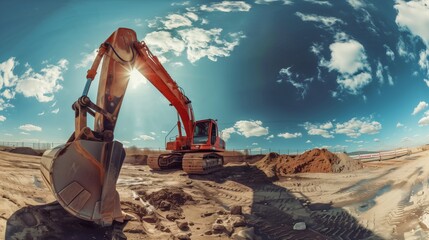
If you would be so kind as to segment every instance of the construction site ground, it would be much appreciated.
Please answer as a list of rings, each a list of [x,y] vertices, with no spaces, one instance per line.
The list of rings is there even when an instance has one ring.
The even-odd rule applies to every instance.
[[[65,212],[42,181],[39,166],[40,157],[6,152],[0,152],[0,233],[6,239],[429,239],[429,151],[423,151],[399,158],[377,162],[364,163],[363,169],[350,172],[336,173],[309,173],[291,174],[279,177],[269,177],[253,163],[239,162],[228,163],[221,171],[204,176],[188,175],[180,170],[153,172],[145,165],[124,164],[117,186],[121,198],[122,210],[132,216],[131,220],[108,227],[102,227],[76,218]],[[298,226],[305,222],[305,230],[293,230]]]

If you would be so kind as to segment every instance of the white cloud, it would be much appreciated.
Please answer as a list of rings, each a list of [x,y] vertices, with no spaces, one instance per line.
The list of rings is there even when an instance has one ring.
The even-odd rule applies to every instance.
[[[5,101],[4,99],[0,98],[0,111],[3,111],[4,109],[14,107],[14,105],[12,105],[12,104]]]
[[[272,133],[271,136],[270,134],[267,138],[266,136],[266,140],[269,140],[275,137],[274,136]]]
[[[383,84],[384,83],[383,68],[383,67],[380,61],[378,61],[377,65],[376,76],[379,80],[380,84]]]
[[[243,135],[247,138],[252,137],[257,137],[266,135],[269,133],[268,128],[269,127],[263,127],[263,125],[262,121],[252,121],[254,120],[249,121],[245,120],[240,120],[242,121],[237,121],[234,126],[235,129],[238,134]]]
[[[26,125],[22,125],[18,128],[21,130],[28,131],[40,131],[38,132],[42,131],[42,128],[38,126],[31,124],[24,124]]]
[[[257,143],[252,143],[252,146],[257,146],[259,144]]]
[[[236,132],[234,128],[235,127],[229,127],[231,128],[227,128],[221,131],[221,137],[224,141],[228,141],[230,139],[231,135],[231,134]]]
[[[337,82],[343,90],[344,89],[348,90],[348,92],[352,94],[357,95],[362,88],[370,83],[372,79],[371,75],[367,72],[363,72],[353,76],[354,75],[342,75],[344,76],[337,78]]]
[[[393,51],[388,45],[384,44],[383,46],[386,50],[386,56],[388,56],[393,62],[395,59],[395,53]]]
[[[56,101],[50,106],[52,107],[56,106],[57,102]]]
[[[313,0],[305,0],[303,1],[309,2],[315,4],[328,6],[332,6],[332,5],[329,1]]]
[[[304,100],[304,98],[308,89],[308,82],[312,82],[314,78],[309,78],[303,79],[305,80],[300,79],[300,75],[297,73],[292,73],[291,68],[293,67],[286,67],[288,68],[283,68],[279,70],[279,75],[281,79],[276,80],[277,83],[282,83],[284,79],[285,80],[298,90],[298,92]]]
[[[425,0],[417,1],[407,1],[397,0],[394,7],[398,12],[395,20],[397,24],[401,30],[407,30],[413,34],[421,38],[428,48],[429,46],[429,28],[427,27],[429,24],[429,1]]]
[[[5,116],[1,115],[0,116],[0,122],[4,122],[7,118]]]
[[[311,140],[307,140],[306,142],[307,144],[312,143]]]
[[[90,67],[90,66],[96,57],[98,52],[98,49],[94,49],[92,52],[88,53],[81,53],[82,59],[79,63],[75,64],[75,67],[76,69],[81,68],[85,68]]]
[[[199,19],[198,15],[193,12],[188,12],[184,14],[185,16],[193,21],[197,21]]]
[[[228,34],[231,41],[229,41],[220,38],[222,29],[218,28],[207,30],[200,28],[191,28],[178,31],[178,33],[181,37],[183,41],[186,45],[187,51],[187,57],[189,61],[193,63],[204,57],[206,57],[213,61],[217,61],[217,57],[228,57],[235,46],[238,46],[240,39],[245,37],[242,32],[232,33]]]
[[[190,19],[184,16],[177,14],[170,14],[165,17],[166,20],[164,20],[160,21],[164,24],[165,28],[169,30],[181,27],[192,26],[192,23]]]
[[[181,62],[174,62],[170,64],[172,65],[171,66],[175,68],[182,67],[185,65]]]
[[[14,68],[19,64],[18,61],[16,61],[15,57],[10,58],[4,62],[0,63],[0,88],[1,90],[3,86],[7,87],[11,87],[15,85],[18,79],[18,78],[13,72]]]
[[[372,81],[372,77],[370,73],[371,68],[368,62],[364,47],[358,42],[349,38],[345,33],[336,33],[336,41],[330,45],[331,55],[331,60],[327,62],[324,58],[320,60],[320,65],[326,67],[331,71],[334,70],[338,72],[337,82],[340,88],[347,91],[351,94],[356,95],[360,93],[361,89],[367,85]]]
[[[151,135],[156,135],[156,133],[154,132],[150,132]]]
[[[174,37],[172,37],[171,33],[166,31],[156,31],[150,33],[145,36],[144,40],[155,55],[160,55],[168,52],[172,52],[174,55],[178,56],[184,51],[185,47],[185,43],[179,39]]]
[[[53,110],[52,109],[51,113],[56,114],[58,113],[60,109],[58,108],[57,108]]]
[[[30,133],[26,132],[20,132],[20,134],[25,135],[30,135]]]
[[[223,1],[218,3],[214,3],[210,5],[202,5],[200,8],[201,10],[211,12],[216,11],[227,12],[231,12],[248,11],[251,9],[251,5],[243,1]]]
[[[13,136],[13,134],[7,133],[3,134],[6,136]]]
[[[419,60],[418,65],[419,63],[420,68],[427,71],[427,76],[429,76],[429,49],[427,49],[422,51],[421,51],[419,55]]]
[[[281,133],[276,136],[281,137],[282,137],[286,139],[296,138],[298,137],[302,137],[302,134],[298,132],[296,133],[292,133],[284,132],[286,133]]]
[[[373,141],[376,142],[380,142],[380,139],[376,138],[374,138]]]
[[[323,24],[323,26],[330,28],[334,27],[333,26],[333,25],[338,24],[344,25],[346,23],[340,19],[333,17],[322,16],[313,14],[304,14],[300,12],[296,12],[295,16],[296,15],[303,21],[315,22]]]
[[[311,135],[319,135],[325,138],[334,138],[334,136],[333,135],[329,133],[329,131],[323,129],[313,128],[312,129],[308,129],[308,134]]]
[[[167,134],[168,132],[164,130],[162,130],[161,133],[163,134]]]
[[[319,127],[322,129],[326,129],[325,130],[333,128],[333,126],[332,122],[328,121],[330,122],[327,122],[323,124],[322,123]]]
[[[15,68],[19,63],[16,59],[15,57],[12,57],[10,58],[4,62],[0,63],[0,90],[4,89],[2,93],[0,93],[0,111],[3,111],[4,109],[14,107],[9,101],[15,97],[15,90],[14,88],[19,79],[13,72]]]
[[[62,89],[60,82],[64,80],[63,77],[63,72],[67,69],[68,61],[65,59],[60,59],[56,65],[49,64],[45,67],[41,69],[40,73],[35,72],[31,67],[28,67],[25,73],[21,76],[20,76],[16,86],[16,92],[21,93],[26,97],[34,97],[40,102],[48,102],[54,100],[54,93]]]
[[[140,140],[147,141],[151,141],[155,140],[155,138],[151,136],[143,134],[144,135],[140,135],[139,138]]]
[[[428,107],[428,103],[427,103],[424,101],[420,101],[416,107],[414,109],[412,113],[412,115],[416,115],[419,112],[423,110],[427,107]]]
[[[429,80],[428,79],[424,79],[424,81],[429,88]]]
[[[426,114],[425,116],[421,118],[418,122],[419,126],[425,126],[429,125],[429,114]]]
[[[371,121],[370,119],[364,118],[359,119],[355,118],[353,118],[348,121],[343,123],[337,123],[335,129],[335,133],[340,134],[344,134],[352,138],[356,138],[362,135],[363,134],[375,134],[379,132],[382,128],[382,126],[379,122],[375,121]]]
[[[355,9],[359,9],[365,7],[366,5],[363,0],[347,0],[348,3]]]
[[[387,66],[384,68],[386,69],[386,73],[389,85],[393,86],[394,84],[392,76],[391,76],[389,71],[388,70]]]
[[[171,6],[186,6],[190,5],[190,1],[185,1],[183,2],[175,2],[171,3]]]
[[[43,112],[38,113],[38,116],[41,116],[45,114],[44,110]]]
[[[422,70],[426,70],[427,77],[429,74],[429,30],[427,26],[429,25],[429,1],[425,0],[415,1],[417,0],[407,1],[397,0],[395,6],[394,6],[398,13],[395,20],[400,30],[409,32],[413,35],[421,39],[426,46],[425,50],[420,51],[419,58],[419,64]],[[406,53],[406,49],[401,38],[399,43],[398,41],[398,49],[400,55],[408,56],[410,55]]]
[[[407,61],[415,59],[415,56],[412,50],[408,49],[407,44],[406,45],[402,37],[400,37],[398,41],[397,46],[398,55],[405,58],[406,62]]]
[[[293,1],[291,0],[256,0],[255,3],[258,4],[269,4],[275,2],[283,2],[283,5],[289,5],[293,4]]]
[[[364,48],[360,43],[354,40],[349,40],[342,42],[336,42],[330,45],[331,55],[331,61],[329,62],[329,66],[330,70],[336,70],[341,73],[351,75],[361,70],[365,70],[369,68]]]
[[[396,125],[397,128],[400,128],[405,126],[401,123],[399,121]]]
[[[5,89],[1,95],[2,96],[6,99],[13,99],[15,96],[16,92],[14,90],[10,89],[6,89],[6,91]]]
[[[313,124],[309,122],[306,122],[303,124],[302,125],[309,135],[319,135],[325,138],[334,138],[334,137],[328,130],[333,127],[333,126],[331,122],[329,122],[322,124]]]

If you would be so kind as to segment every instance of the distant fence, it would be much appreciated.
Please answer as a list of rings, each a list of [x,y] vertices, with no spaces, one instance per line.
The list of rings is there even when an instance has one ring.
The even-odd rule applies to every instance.
[[[303,153],[306,151],[311,150],[311,148],[294,149],[288,148],[290,149],[284,149],[264,148],[254,147],[256,148],[238,149],[227,149],[226,152],[231,152],[242,155],[248,155],[267,154],[273,152],[280,154],[295,155]],[[60,143],[54,142],[49,143],[47,142],[27,142],[21,141],[23,142],[14,141],[16,142],[10,141],[0,141],[0,146],[11,147],[30,147],[34,149],[40,150],[44,150],[52,148],[56,146],[64,144],[65,142]],[[142,148],[140,147],[130,146],[127,148],[133,148],[145,151],[156,153],[162,153],[166,152],[165,147],[146,147]],[[327,148],[332,152],[345,152],[345,148]],[[128,145],[127,143],[123,145]]]
[[[407,149],[397,149],[399,150],[386,151],[374,153],[367,154],[351,155],[350,157],[357,160],[366,161],[378,161],[390,159],[399,157],[411,154],[411,151]]]
[[[304,153],[306,151],[311,150],[311,148],[305,149],[282,149],[260,148],[249,148],[247,149],[227,149],[224,155],[229,155],[233,156],[240,155],[250,155],[267,154],[271,152],[274,152],[279,154],[296,155]],[[363,161],[372,161],[390,159],[410,154],[412,152],[407,149],[397,149],[399,150],[385,151],[367,154],[350,155],[351,158],[356,159]],[[64,142],[62,143],[50,142],[52,143],[44,142],[20,142],[4,141],[0,141],[0,146],[9,147],[29,147],[38,150],[43,150],[50,149],[56,146],[64,144]],[[164,147],[146,147],[142,148],[133,146],[127,148],[130,149],[134,148],[134,149],[142,151],[146,153],[154,154],[159,153],[165,153],[166,151]],[[334,152],[346,152],[344,148],[328,148],[329,151]]]
[[[16,142],[4,141],[0,141],[0,146],[9,147],[28,147],[39,150],[44,150],[52,148],[59,145],[63,144],[65,143],[58,143],[34,142]]]

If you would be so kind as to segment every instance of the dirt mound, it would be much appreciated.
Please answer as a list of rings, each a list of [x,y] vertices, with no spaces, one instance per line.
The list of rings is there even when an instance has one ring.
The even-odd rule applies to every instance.
[[[340,162],[339,163],[334,165],[333,168],[334,168],[334,172],[348,172],[358,170],[363,168],[363,164],[360,160],[356,160],[349,157],[347,154],[343,153],[336,153],[336,155],[340,160]]]
[[[29,155],[36,156],[40,156],[42,155],[33,149],[29,147],[17,147],[12,149],[9,152],[13,153]]]
[[[182,189],[178,188],[166,188],[158,191],[153,192],[149,194],[143,193],[143,198],[155,207],[162,210],[166,210],[175,209],[183,205],[188,201],[193,201],[193,199],[189,194],[185,193]]]
[[[325,173],[349,171],[360,169],[364,166],[362,164],[359,160],[354,160],[345,155],[341,154],[339,156],[325,149],[315,149],[304,152],[303,154],[294,156],[286,155],[280,155],[276,153],[272,153],[268,154],[255,165],[269,177],[280,176],[284,176],[288,174],[304,173],[308,172],[319,173]]]

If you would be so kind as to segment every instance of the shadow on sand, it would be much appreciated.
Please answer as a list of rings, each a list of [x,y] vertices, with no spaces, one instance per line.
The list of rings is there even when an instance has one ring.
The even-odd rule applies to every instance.
[[[308,198],[305,194],[309,192],[323,194],[316,188],[293,192],[277,184],[285,179],[269,178],[259,169],[251,165],[227,166],[220,171],[207,175],[189,175],[190,179],[209,181],[217,183],[223,183],[227,181],[232,181],[243,185],[249,188],[252,194],[250,199],[243,198],[238,191],[245,191],[244,188],[240,190],[234,189],[231,193],[231,199],[235,205],[250,206],[251,213],[245,215],[247,223],[255,228],[256,233],[264,239],[306,239],[310,240],[323,239],[383,239],[364,226],[344,209],[334,207],[328,203],[310,203]],[[81,220],[71,215],[62,208],[57,202],[35,206],[27,206],[14,213],[7,221],[5,240],[24,239],[41,239],[45,240],[62,239],[78,240],[83,239],[96,239],[121,240],[126,239],[123,231],[128,222],[116,223],[109,227],[101,227],[91,222]],[[306,230],[300,231],[293,230],[293,225],[298,222],[305,222],[307,226]],[[167,174],[175,170],[157,173]],[[219,198],[219,203],[226,199]]]
[[[243,165],[239,166],[225,166],[223,170],[204,176],[189,176],[196,180],[206,180],[218,183],[222,183],[226,181],[233,181],[248,187],[252,193],[252,199],[242,199],[236,195],[237,197],[230,197],[236,204],[251,207],[251,213],[245,216],[248,223],[255,228],[255,232],[264,239],[382,239],[382,238],[360,224],[355,218],[342,208],[334,208],[332,204],[320,203],[311,203],[304,193],[309,191],[320,192],[317,188],[293,193],[289,190],[276,184],[276,181],[282,181],[285,179],[269,178],[263,172],[254,166],[248,165]],[[293,230],[293,225],[298,222],[305,222],[308,229],[301,231]],[[232,196],[235,194],[231,192]]]
[[[59,240],[68,239],[72,240],[95,239],[121,240],[126,238],[123,232],[123,228],[126,226],[127,222],[121,223],[114,222],[113,226],[107,227],[101,227],[94,223],[76,218],[64,210],[58,202],[53,202],[45,205],[29,206],[22,208],[13,214],[7,221],[5,237],[6,240],[38,239],[43,240]]]

